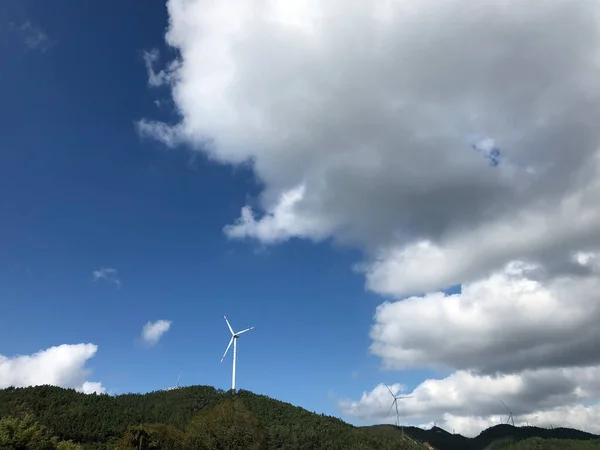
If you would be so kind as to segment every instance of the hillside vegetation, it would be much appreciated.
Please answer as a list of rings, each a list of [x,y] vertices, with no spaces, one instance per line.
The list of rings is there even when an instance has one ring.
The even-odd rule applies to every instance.
[[[600,450],[600,436],[573,429],[563,428],[548,429],[536,427],[517,427],[504,424],[492,427],[482,431],[476,438],[468,438],[458,434],[452,434],[438,427],[425,430],[420,428],[407,426],[402,429],[391,425],[378,425],[365,428],[378,435],[395,435],[403,433],[416,441],[425,443],[438,450],[529,450],[580,449],[584,450],[595,449]]]
[[[600,449],[600,440],[585,440],[553,439],[545,439],[537,437],[527,439],[510,444],[496,447],[490,447],[486,450],[494,450],[498,449],[507,450],[536,450],[540,449],[549,450],[595,450]]]
[[[72,390],[49,386],[0,390],[0,417],[25,417],[29,422],[33,418],[53,433],[57,441],[71,441],[89,449],[226,449],[236,450],[269,449],[347,449],[353,450],[386,449],[423,449],[424,447],[407,437],[373,433],[359,427],[355,427],[333,417],[316,414],[292,405],[246,391],[239,391],[236,395],[206,386],[195,386],[168,391],[114,396],[102,395],[85,395]],[[0,445],[0,449],[18,448],[14,447]],[[59,448],[55,446],[38,447],[44,449]]]
[[[548,449],[581,450],[600,449],[600,439],[595,435],[576,430],[562,428],[550,429],[499,425],[488,429],[472,439],[435,427],[429,430],[413,427],[400,428],[390,425],[355,427],[337,418],[313,413],[302,408],[243,390],[235,394],[204,386],[194,386],[168,391],[114,396],[102,395],[85,395],[74,390],[48,386],[13,388],[0,390],[0,450],[67,450],[136,449],[191,450],[195,449],[252,450],[288,449],[401,450],[537,450]]]

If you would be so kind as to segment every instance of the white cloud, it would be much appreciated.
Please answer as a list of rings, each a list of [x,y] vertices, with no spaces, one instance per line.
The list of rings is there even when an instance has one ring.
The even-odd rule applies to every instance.
[[[477,435],[482,429],[500,423],[506,423],[507,413],[501,401],[509,407],[513,414],[515,425],[556,426],[568,426],[596,433],[600,432],[600,425],[596,419],[600,413],[600,404],[596,402],[600,397],[600,365],[588,368],[546,369],[530,370],[511,375],[478,375],[465,371],[458,371],[443,379],[426,379],[410,393],[403,393],[414,397],[399,400],[398,404],[402,423],[431,425],[434,421],[439,426],[469,436]],[[369,423],[384,422],[394,423],[395,412],[389,413],[392,398],[384,385],[378,385],[370,392],[364,392],[359,401],[341,400],[338,407],[348,416],[360,419]],[[584,407],[581,402],[588,402],[595,399],[594,404]],[[395,384],[392,390],[397,389]]]
[[[142,339],[145,344],[150,345],[155,345],[161,338],[171,327],[171,321],[165,320],[159,320],[155,322],[148,321],[144,326],[142,330]]]
[[[600,46],[600,30],[594,19],[600,8],[594,0],[533,2],[525,8],[519,1],[474,3],[470,0],[452,0],[440,8],[438,2],[390,1],[336,2],[273,0],[267,3],[170,0],[167,40],[182,56],[157,73],[153,67],[159,58],[156,50],[145,54],[150,85],[169,85],[182,121],[173,126],[145,119],[136,124],[141,135],[155,137],[171,147],[185,143],[219,161],[235,164],[251,161],[257,177],[264,183],[260,214],[245,206],[238,221],[224,229],[231,238],[252,237],[271,244],[297,236],[321,241],[329,237],[359,246],[366,251],[367,286],[379,293],[397,295],[437,289],[478,277],[514,259],[540,259],[561,266],[568,253],[600,238],[600,214],[595,206],[600,198],[598,153],[600,137],[596,124],[600,118],[600,87],[597,50]],[[501,152],[497,168],[490,162],[493,152]]]
[[[483,428],[507,419],[500,399],[510,406],[517,422],[541,426],[571,426],[592,432],[600,432],[596,419],[600,411],[600,358],[597,351],[597,343],[600,338],[597,324],[600,319],[600,277],[596,267],[597,252],[577,252],[572,258],[579,269],[570,274],[550,275],[539,265],[514,262],[484,278],[463,284],[459,293],[452,295],[437,292],[382,304],[377,309],[371,333],[371,352],[382,358],[385,368],[398,370],[430,366],[454,370],[447,378],[425,380],[410,393],[415,397],[402,400],[402,416],[412,423],[429,423],[434,421],[450,430],[454,429],[466,435],[475,435]],[[385,420],[390,402],[389,393],[380,385],[357,401],[342,401],[339,406],[346,415],[370,421]]]
[[[438,2],[397,1],[337,2],[273,0],[267,3],[170,0],[167,42],[177,48],[182,56],[163,71],[155,72],[156,52],[146,54],[151,85],[169,84],[182,121],[174,126],[142,119],[138,124],[139,133],[163,140],[169,147],[185,143],[217,160],[234,164],[251,161],[257,177],[264,183],[260,214],[243,207],[241,220],[225,229],[230,237],[253,237],[269,244],[298,236],[318,240],[330,237],[364,248],[369,288],[394,295],[440,288],[476,277],[514,259],[540,258],[559,265],[570,251],[600,237],[600,217],[595,206],[600,196],[597,156],[599,146],[600,90],[597,50],[600,46],[600,31],[594,19],[600,6],[594,0],[534,2],[525,7],[518,1],[475,3],[470,0],[453,0],[440,7]],[[414,274],[422,264],[433,263],[436,270]],[[501,152],[498,167],[489,164],[493,151]]]
[[[90,382],[85,380],[91,371],[85,367],[86,362],[96,354],[97,346],[93,344],[80,344],[70,345],[64,344],[39,351],[31,355],[20,355],[12,357],[0,356],[0,388],[33,386],[40,385],[54,385],[67,388],[73,388],[86,393],[97,392],[102,394],[105,390],[99,382]]]
[[[400,369],[428,366],[474,370],[486,373],[500,372],[511,373],[531,368],[576,366],[600,364],[600,356],[596,349],[600,334],[597,324],[600,320],[600,277],[594,273],[546,278],[540,265],[513,262],[501,270],[479,280],[463,284],[460,294],[448,295],[440,292],[384,303],[377,308],[371,334],[372,341],[371,351],[382,358],[388,368]]]
[[[325,225],[316,220],[311,220],[311,218],[298,216],[295,211],[295,207],[303,200],[305,193],[305,186],[300,186],[282,194],[273,212],[257,221],[250,207],[243,207],[241,216],[236,224],[227,226],[223,229],[230,238],[241,238],[252,237],[266,243],[272,243],[284,241],[292,237],[300,237],[308,235],[317,240],[325,238],[327,234]]]
[[[113,268],[100,268],[100,269],[93,271],[93,281],[104,280],[108,282],[115,284],[117,288],[120,288],[121,282],[118,277],[117,270]]]
[[[551,207],[547,205],[522,211],[509,218],[481,223],[467,232],[449,233],[445,239],[437,244],[427,240],[420,240],[401,248],[393,246],[380,252],[377,259],[365,267],[368,288],[378,293],[400,297],[409,293],[427,291],[450,286],[486,274],[516,257],[543,262],[551,269],[573,269],[574,265],[583,266],[589,255],[578,253],[581,262],[572,256],[582,246],[596,245],[600,238],[600,210],[593,205],[600,197],[600,177],[583,189],[565,197]],[[600,167],[595,165],[596,172],[600,175]],[[596,165],[600,160],[589,161]]]
[[[151,49],[153,50],[143,52],[143,57],[146,67],[148,78],[148,82],[151,87],[158,87],[169,83],[175,80],[176,72],[178,68],[178,62],[174,61],[165,69],[155,73],[154,66],[158,62],[160,55],[158,49]]]
[[[145,120],[141,120],[135,124],[138,132],[141,137],[153,137],[159,140],[169,147],[174,147],[180,144],[182,141],[177,127],[170,127],[162,123]]]
[[[378,308],[372,334],[372,350],[391,369],[440,365],[476,377],[523,377],[532,371],[580,370],[600,364],[591,347],[600,337],[592,324],[598,320],[598,243],[600,239],[600,90],[600,4],[594,0],[553,0],[478,2],[470,0],[370,0],[366,1],[272,0],[257,3],[250,0],[168,0],[169,24],[166,40],[181,55],[161,71],[155,71],[158,55],[152,52],[146,59],[150,86],[169,85],[180,120],[174,126],[144,118],[137,123],[138,132],[173,147],[183,144],[223,164],[250,164],[262,187],[258,208],[241,207],[241,217],[223,229],[229,238],[253,238],[270,245],[294,238],[337,241],[360,248],[366,256],[357,269],[365,275],[367,288],[391,299]],[[446,421],[464,428],[481,426],[494,411],[472,412],[464,405],[445,412]],[[551,405],[530,404],[538,414],[558,414],[578,408],[569,397]],[[435,291],[462,284],[462,294],[449,297]],[[578,409],[577,417],[594,417],[593,409]]]
[[[85,394],[93,394],[91,393],[101,394],[106,393],[106,389],[103,387],[101,383],[97,382],[91,382],[85,381],[81,387],[80,391],[84,393]]]

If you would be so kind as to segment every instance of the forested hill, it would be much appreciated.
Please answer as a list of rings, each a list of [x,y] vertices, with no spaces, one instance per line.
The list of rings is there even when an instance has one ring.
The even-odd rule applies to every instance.
[[[429,430],[413,427],[401,428],[389,425],[355,427],[336,418],[312,413],[302,408],[243,390],[235,394],[204,386],[195,386],[167,391],[114,396],[81,394],[73,390],[49,386],[0,389],[0,449],[74,450],[89,449],[114,449],[213,450],[326,449],[363,450],[377,449],[412,450],[434,449],[441,450],[600,450],[600,440],[598,436],[576,430],[561,428],[549,429],[500,425],[484,430],[478,437],[470,439],[435,427]]]
[[[0,390],[0,423],[23,417],[47,427],[58,440],[78,443],[89,449],[119,448],[204,449],[362,449],[421,449],[425,447],[400,434],[374,433],[370,430],[350,425],[336,418],[312,413],[302,408],[243,390],[235,394],[218,390],[207,386],[195,386],[167,391],[113,396],[103,395],[85,395],[72,390],[49,386],[11,388]]]
[[[482,431],[476,438],[468,438],[458,434],[452,434],[438,427],[434,427],[430,429],[425,429],[414,427],[405,427],[401,428],[390,425],[377,425],[366,428],[379,435],[394,435],[404,433],[417,441],[427,443],[436,449],[443,450],[498,450],[555,449],[559,450],[578,449],[600,449],[600,436],[569,428],[556,428],[550,429],[528,426],[518,427],[504,424],[492,427]]]

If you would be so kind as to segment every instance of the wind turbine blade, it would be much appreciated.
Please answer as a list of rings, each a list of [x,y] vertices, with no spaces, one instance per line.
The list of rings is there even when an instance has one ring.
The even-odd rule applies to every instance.
[[[500,400],[501,403],[507,411],[508,412],[510,413],[508,414],[512,414],[511,412],[502,400]]]
[[[231,341],[230,339],[229,343],[221,360],[222,363],[227,353],[233,342],[234,338],[232,335]]]
[[[394,397],[398,399],[412,398],[415,396],[411,395],[409,396],[402,396]]]
[[[387,415],[389,416],[392,410],[392,409],[396,403],[397,402],[396,399],[394,399],[391,405]]]
[[[235,334],[231,326],[226,317],[225,315],[224,318],[231,333],[233,335]]]
[[[394,393],[393,393],[390,388],[387,384],[385,385],[387,389],[393,397],[395,397]]]
[[[244,330],[237,333],[235,334],[238,335],[239,335],[246,332],[251,330],[255,328],[253,327],[249,327],[251,328],[248,328]]]

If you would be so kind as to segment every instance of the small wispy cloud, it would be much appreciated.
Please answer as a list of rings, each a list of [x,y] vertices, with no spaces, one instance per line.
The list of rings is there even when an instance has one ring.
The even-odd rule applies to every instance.
[[[93,271],[93,280],[95,281],[104,280],[110,283],[115,284],[117,288],[120,288],[121,282],[118,277],[117,270],[113,268],[100,268],[100,269]]]
[[[158,61],[160,56],[158,49],[151,49],[151,50],[143,52],[143,57],[147,72],[149,86],[154,87],[158,87],[164,85],[169,85],[174,79],[176,70],[179,66],[179,61],[174,61],[168,64],[165,69],[163,69],[157,72],[153,68]]]
[[[32,24],[31,22],[27,21],[19,27],[23,37],[25,45],[31,50],[38,50],[42,52],[46,52],[51,45],[49,37],[46,32],[39,27]]]
[[[156,344],[161,338],[170,328],[172,322],[168,320],[159,320],[155,322],[148,321],[144,326],[142,330],[142,341],[147,345],[151,346]]]

